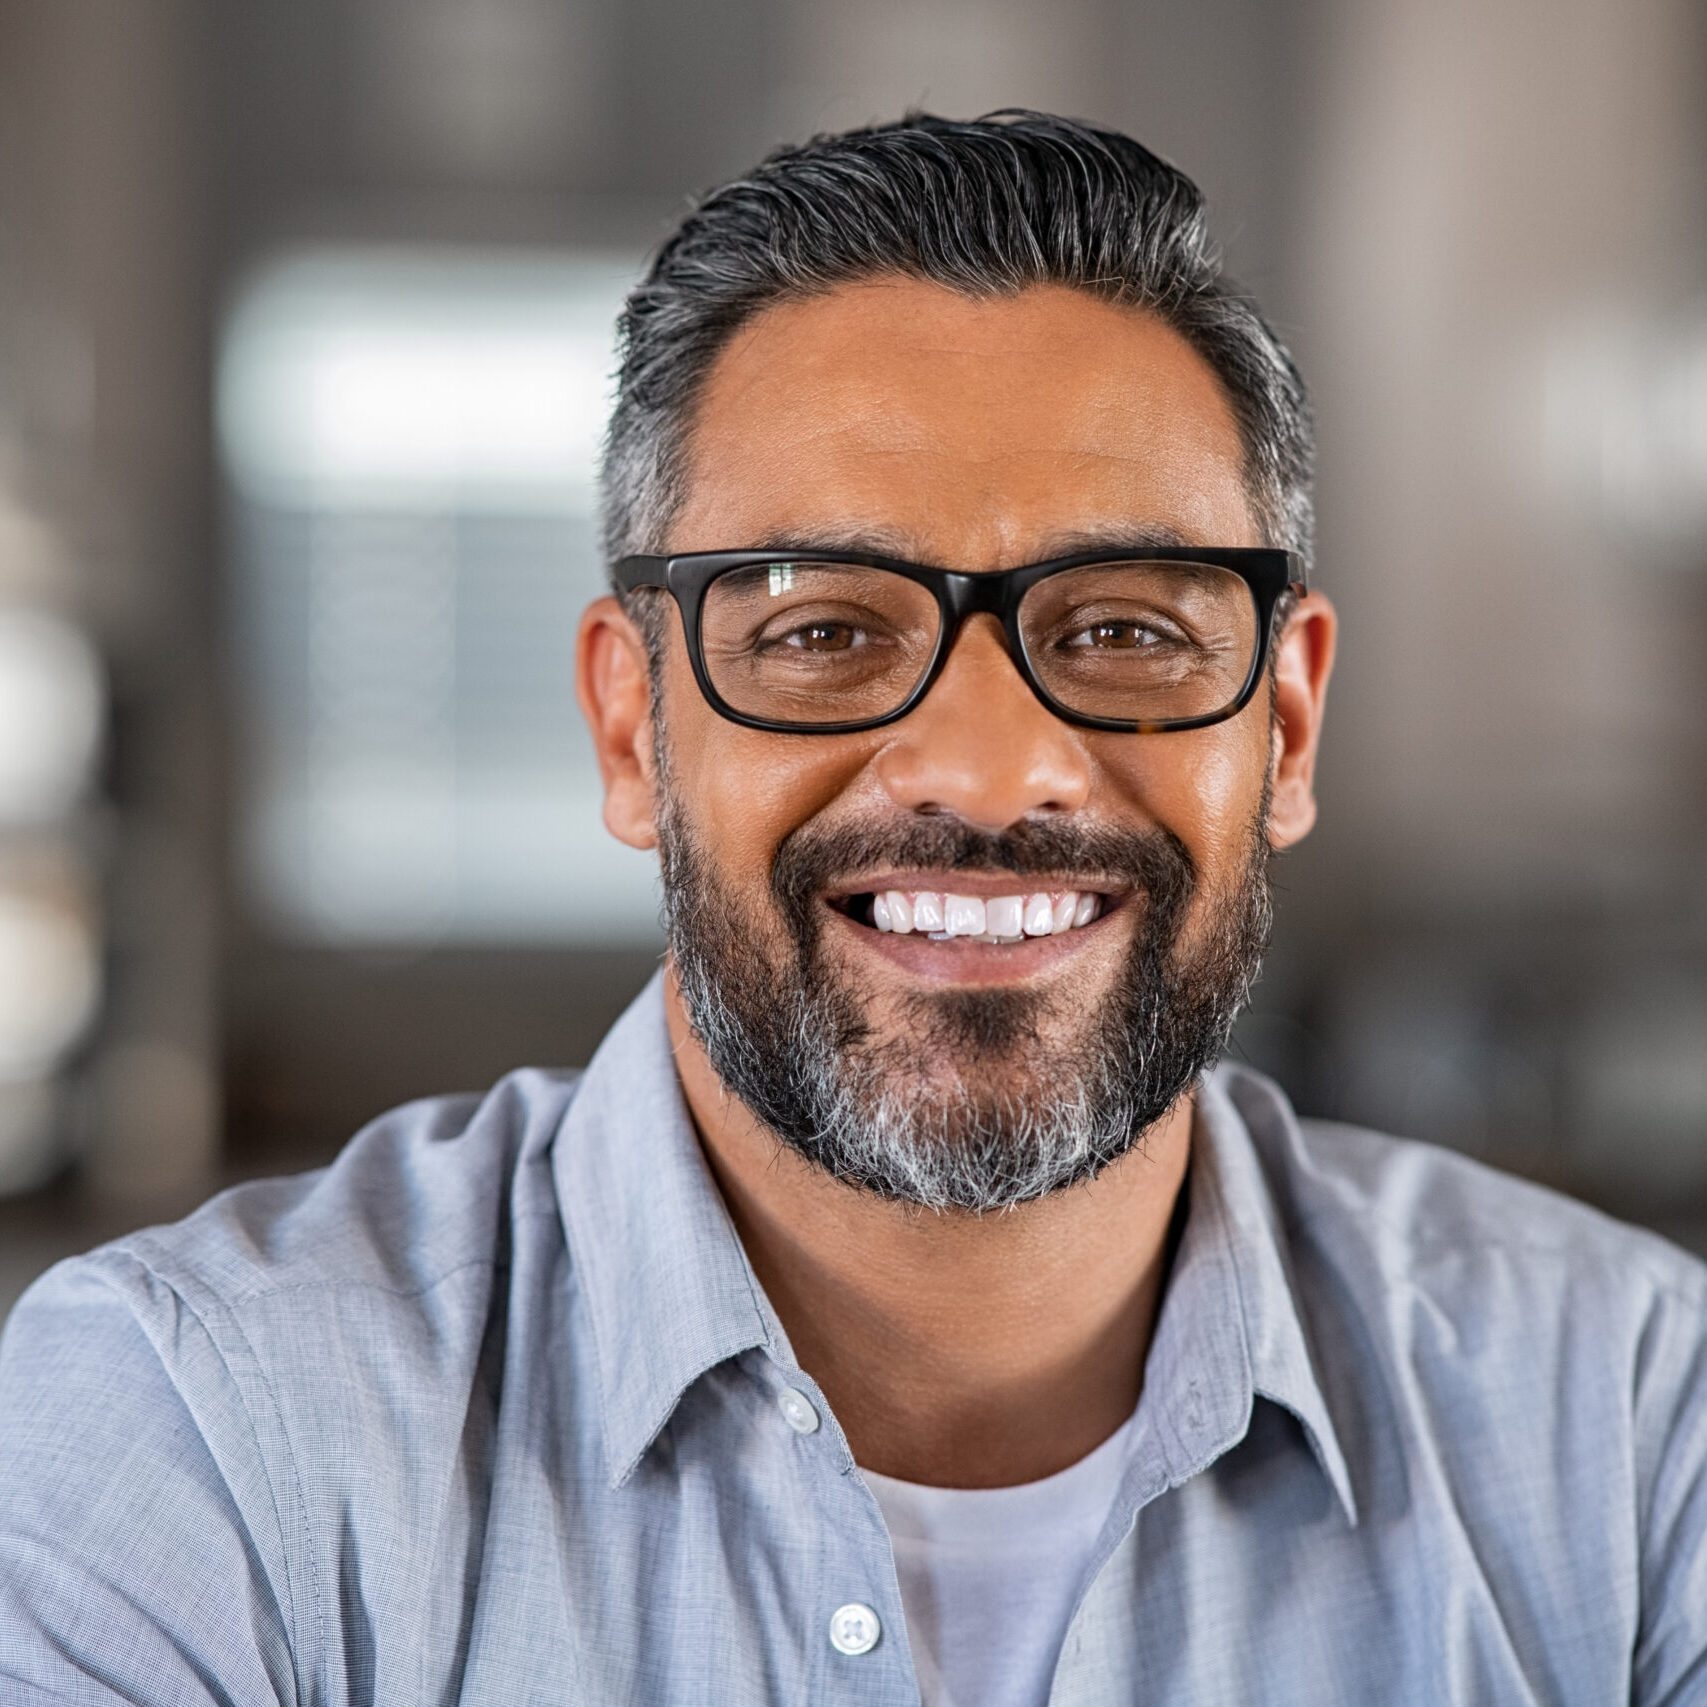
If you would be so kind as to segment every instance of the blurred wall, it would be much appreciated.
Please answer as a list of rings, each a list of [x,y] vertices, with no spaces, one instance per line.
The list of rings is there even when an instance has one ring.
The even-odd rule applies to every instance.
[[[1320,13],[1294,267],[1303,359],[1321,415],[1322,580],[1340,603],[1346,634],[1323,767],[1323,828],[1288,880],[1291,913],[1270,999],[1297,1028],[1280,1058],[1308,1102],[1355,1119],[1446,1140],[1652,1216],[1707,1187],[1707,942],[1696,877],[1703,837],[1706,488],[1701,11],[1686,0],[1505,0],[1494,6],[1379,0]]]
[[[112,697],[100,798],[85,803],[62,837],[99,891],[105,1000],[97,1031],[83,1039],[55,1119],[104,1189],[126,1196],[174,1198],[208,1180],[218,1152],[220,1075],[216,978],[221,879],[218,767],[222,717],[213,674],[220,627],[211,538],[206,394],[209,311],[208,195],[215,137],[208,118],[211,67],[206,8],[191,1],[7,0],[0,10],[0,349],[8,359],[0,413],[0,510],[13,518],[13,549],[0,578],[18,578],[25,558],[53,560],[54,601],[92,633],[106,660]]]

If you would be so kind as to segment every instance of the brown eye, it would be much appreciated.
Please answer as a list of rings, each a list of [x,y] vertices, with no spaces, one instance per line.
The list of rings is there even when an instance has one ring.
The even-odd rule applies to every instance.
[[[1103,649],[1132,649],[1156,645],[1160,638],[1153,629],[1130,622],[1107,621],[1093,624],[1071,637],[1066,644]]]
[[[818,652],[845,651],[856,643],[856,632],[850,625],[824,622],[815,623],[794,631],[788,638],[788,643],[802,650]]]

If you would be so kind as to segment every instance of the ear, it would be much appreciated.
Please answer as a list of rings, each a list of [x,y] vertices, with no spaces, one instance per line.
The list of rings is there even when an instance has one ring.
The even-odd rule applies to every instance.
[[[1314,825],[1317,811],[1314,776],[1326,691],[1333,664],[1337,633],[1337,614],[1324,595],[1312,592],[1300,599],[1277,643],[1271,740],[1271,801],[1268,837],[1276,851],[1288,848],[1303,838]]]
[[[651,681],[643,638],[614,596],[596,599],[581,618],[577,650],[576,694],[590,729],[605,791],[603,820],[612,834],[631,847],[645,850],[656,846],[656,782],[654,758]]]

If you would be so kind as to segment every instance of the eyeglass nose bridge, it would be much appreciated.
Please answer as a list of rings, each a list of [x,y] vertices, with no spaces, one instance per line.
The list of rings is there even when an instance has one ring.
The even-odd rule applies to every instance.
[[[1000,572],[975,573],[944,571],[939,580],[943,624],[935,664],[908,708],[919,703],[935,685],[959,640],[965,622],[971,615],[988,614],[996,619],[1010,664],[1026,688],[1051,712],[1059,712],[1037,680],[1027,660],[1017,628],[1017,610],[1020,591],[1009,574]]]
[[[1009,577],[999,572],[976,574],[955,571],[944,574],[943,581],[949,613],[956,631],[967,616],[974,614],[992,614],[1005,623],[1012,600]]]

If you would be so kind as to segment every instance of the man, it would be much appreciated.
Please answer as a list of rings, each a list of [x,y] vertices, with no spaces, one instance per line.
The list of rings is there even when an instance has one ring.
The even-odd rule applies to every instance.
[[[1301,386],[1272,332],[1216,275],[1193,186],[1128,139],[1035,114],[964,124],[921,118],[784,152],[689,215],[631,299],[605,478],[615,593],[586,613],[578,662],[613,834],[661,853],[670,955],[583,1076],[517,1073],[483,1099],[420,1103],[377,1122],[323,1175],[241,1188],[189,1219],[56,1269],[17,1311],[0,1360],[0,1698],[7,1702],[930,1703],[1675,1703],[1707,1699],[1707,1274],[1664,1243],[1442,1153],[1297,1121],[1271,1083],[1215,1062],[1265,944],[1268,856],[1306,834],[1335,619],[1307,582],[1310,435]]]

